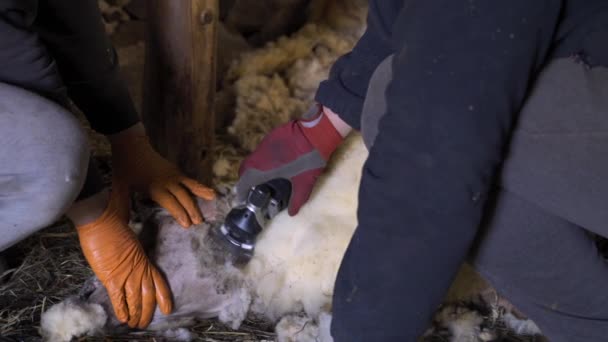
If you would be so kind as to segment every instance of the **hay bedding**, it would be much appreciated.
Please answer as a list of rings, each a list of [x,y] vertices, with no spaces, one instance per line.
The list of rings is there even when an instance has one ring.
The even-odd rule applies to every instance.
[[[74,230],[64,221],[29,238],[8,251],[7,256],[20,259],[5,276],[11,278],[7,283],[0,285],[0,336],[16,338],[20,340],[29,340],[37,337],[36,325],[39,321],[40,314],[51,305],[60,301],[81,287],[85,279],[89,278],[92,274],[88,267],[83,267],[84,262]]]
[[[227,69],[226,77],[219,75],[223,82],[217,90],[234,105],[219,109],[235,113],[228,128],[218,130],[218,144],[215,149],[214,180],[216,184],[231,185],[236,181],[238,165],[270,128],[299,115],[310,103],[317,83],[325,77],[335,59],[350,49],[362,31],[365,13],[363,2],[333,1],[334,6],[327,7],[324,2],[313,0],[310,22],[289,37],[283,37],[260,48],[251,51],[246,44],[240,44],[241,58],[235,60]],[[69,222],[64,220],[39,232],[7,251],[12,266],[4,275],[5,283],[0,284],[0,341],[33,341],[41,339],[38,333],[40,316],[45,309],[71,295],[78,293],[84,283],[92,274],[81,253],[76,234]],[[422,339],[427,342],[452,341],[458,333],[457,341],[544,341],[538,336],[519,337],[506,327],[503,318],[511,314],[498,303],[474,299],[444,305],[438,312],[433,325]],[[246,320],[237,332],[213,320],[200,322],[191,328],[170,331],[162,335],[140,332],[102,338],[86,337],[79,341],[170,341],[195,339],[202,341],[274,341],[273,323]],[[140,35],[132,45],[117,47],[130,89],[134,94],[137,105],[141,104],[140,87],[142,78],[143,44]],[[131,0],[99,0],[108,32],[119,36],[122,26],[130,24],[134,16],[123,9]],[[109,148],[104,138],[91,132],[95,156],[109,181]],[[221,51],[225,55],[238,55],[240,53]]]

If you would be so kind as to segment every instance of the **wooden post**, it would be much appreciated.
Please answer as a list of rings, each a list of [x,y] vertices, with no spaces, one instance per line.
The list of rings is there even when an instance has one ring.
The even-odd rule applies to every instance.
[[[216,40],[219,11],[218,0],[148,0],[147,34],[144,85],[144,94],[142,118],[153,145],[161,155],[176,163],[187,175],[205,183],[210,183],[212,176],[212,152],[214,137],[214,103],[216,68]]]

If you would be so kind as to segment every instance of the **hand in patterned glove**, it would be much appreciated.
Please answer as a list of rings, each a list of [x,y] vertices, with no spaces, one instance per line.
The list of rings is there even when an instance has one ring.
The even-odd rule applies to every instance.
[[[291,181],[292,189],[288,210],[290,216],[296,215],[304,203],[308,200],[317,179],[323,172],[332,153],[344,139],[323,111],[323,107],[319,106],[303,119],[291,121],[274,129],[263,139],[254,152],[243,161],[239,171],[240,179],[237,185],[237,201],[245,201],[250,188],[276,178],[284,178]]]

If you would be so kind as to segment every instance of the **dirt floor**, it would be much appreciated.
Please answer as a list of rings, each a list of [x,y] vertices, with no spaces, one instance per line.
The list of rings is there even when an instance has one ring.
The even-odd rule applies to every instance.
[[[63,220],[53,226],[43,230],[10,249],[7,253],[10,262],[9,269],[3,276],[5,282],[0,284],[0,341],[39,341],[38,328],[40,316],[45,309],[78,291],[86,279],[93,276],[80,251],[76,234],[69,221]],[[236,180],[236,167],[248,150],[243,143],[230,134],[228,126],[238,113],[239,104],[251,99],[239,93],[238,77],[251,77],[250,81],[276,85],[278,76],[279,86],[289,86],[293,80],[289,75],[298,71],[296,67],[286,68],[272,76],[255,71],[252,76],[243,71],[232,80],[222,81],[229,76],[230,62],[277,37],[278,33],[257,27],[259,31],[240,36],[223,32],[220,37],[220,64],[218,68],[218,95],[216,110],[220,118],[218,128],[218,146],[215,152],[217,162],[214,168],[216,183],[229,184]],[[137,107],[141,109],[144,50],[145,16],[142,1],[130,0],[109,0],[100,2],[107,28],[117,49],[123,72]],[[248,321],[236,332],[213,320],[198,323],[188,331],[176,331],[174,336],[160,336],[147,333],[133,333],[125,335],[100,338],[83,338],[78,341],[174,341],[179,334],[187,334],[201,341],[269,341],[274,339],[273,326],[267,322]],[[482,318],[485,329],[495,332],[493,341],[542,341],[541,337],[517,337],[507,331],[497,320],[501,307],[468,302],[449,307],[451,317],[456,317],[465,312],[474,311]],[[338,50],[335,43],[316,59],[311,61],[306,52],[291,58],[290,65],[303,64],[307,68],[313,67],[322,71],[318,75],[323,76],[335,56],[345,52],[354,39],[340,40],[343,44]],[[108,180],[111,168],[109,147],[104,137],[90,130],[90,136],[94,146],[93,154]],[[478,292],[487,286],[473,273],[469,273],[461,282],[466,290],[456,289],[452,293]],[[281,120],[288,118],[305,105],[311,89],[304,89],[305,95],[299,95],[291,89],[291,109]],[[450,341],[450,334],[446,328],[437,323],[432,333],[424,341]],[[231,16],[223,15],[225,23],[238,22],[238,13]],[[280,30],[290,33],[302,26],[284,25]],[[259,139],[265,128],[250,139]],[[264,59],[263,52],[251,58]],[[239,1],[221,1],[225,3],[239,3]],[[459,296],[454,294],[451,299],[456,300]],[[232,130],[238,130],[238,126],[232,126]],[[315,84],[316,78],[309,83]],[[322,47],[322,43],[313,42]]]

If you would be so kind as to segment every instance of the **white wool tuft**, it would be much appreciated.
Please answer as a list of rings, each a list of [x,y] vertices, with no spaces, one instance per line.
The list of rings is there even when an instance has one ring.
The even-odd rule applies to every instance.
[[[236,292],[232,295],[230,301],[220,312],[218,318],[222,323],[229,325],[232,329],[237,330],[247,315],[252,301],[251,295],[247,287],[242,287]],[[232,267],[231,265],[226,267]]]
[[[505,314],[502,318],[503,321],[508,328],[517,334],[523,336],[528,336],[541,335],[542,333],[540,329],[532,320],[528,319],[520,319],[515,316],[510,312]]]
[[[480,326],[483,322],[483,318],[475,311],[469,311],[461,314],[451,321],[447,322],[447,326],[452,334],[451,342],[476,342],[479,340],[480,330]]]
[[[188,342],[192,341],[195,339],[192,333],[188,329],[182,328],[178,328],[176,329],[170,329],[163,332],[163,337],[167,338],[169,341],[173,341]]]
[[[306,315],[288,315],[283,317],[275,327],[278,342],[333,342],[333,339],[330,334],[331,315],[323,311],[316,321]]]
[[[331,335],[331,327],[332,315],[326,312],[322,312],[318,318],[319,334],[318,338],[318,342],[333,342],[333,338]]]
[[[480,341],[486,342],[493,341],[497,339],[497,334],[495,331],[491,331],[487,329],[481,332],[480,331],[479,337],[478,335]]]
[[[231,171],[232,167],[231,163],[226,159],[219,159],[217,160],[216,160],[213,166],[213,172],[216,177],[225,177],[229,175]]]
[[[129,221],[128,225],[131,229],[136,235],[139,235],[143,229],[143,223],[139,222],[137,222],[130,220],[132,221]]]
[[[108,317],[101,305],[68,299],[52,307],[41,315],[41,334],[45,341],[54,342],[68,342],[73,338],[85,335],[92,335],[100,331],[104,326]]]
[[[253,312],[261,314],[270,319],[275,320],[287,314],[302,310],[311,317],[317,317],[321,311],[330,309],[334,283],[341,260],[356,226],[357,191],[363,163],[368,154],[359,134],[353,134],[336,152],[327,173],[317,182],[317,186],[310,199],[301,209],[300,213],[292,218],[284,211],[273,219],[260,236],[256,248],[255,256],[245,270],[248,282],[253,285],[254,301],[252,307]]]
[[[277,335],[277,342],[315,342],[318,335],[318,327],[311,318],[305,315],[289,315],[283,317],[275,327],[275,332]]]
[[[436,325],[442,327],[447,328],[451,334],[450,342],[477,342],[480,340],[484,341],[484,338],[488,335],[481,331],[481,325],[483,322],[483,317],[476,311],[474,311],[464,306],[456,305],[449,305],[443,307],[436,313],[435,318]],[[432,332],[431,329],[427,334]]]

